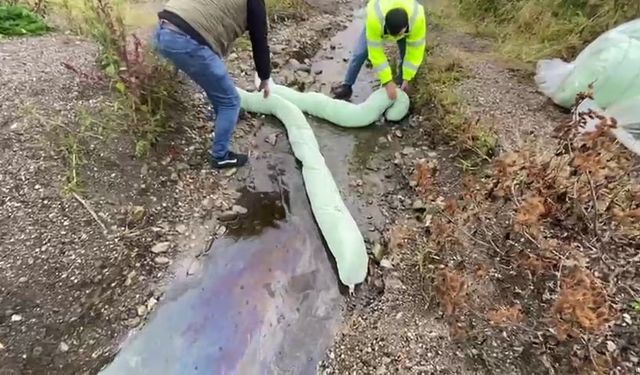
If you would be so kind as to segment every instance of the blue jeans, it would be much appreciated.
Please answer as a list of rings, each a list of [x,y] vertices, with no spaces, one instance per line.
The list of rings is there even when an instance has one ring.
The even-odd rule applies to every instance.
[[[364,27],[356,43],[349,63],[344,81],[344,83],[350,86],[354,85],[361,69],[368,57],[366,34],[365,28]],[[398,79],[402,80],[402,61],[404,58],[406,50],[406,38],[403,38],[397,41],[401,61],[398,70]]]
[[[229,145],[236,125],[238,121],[241,103],[239,95],[222,59],[208,47],[199,43],[184,33],[172,29],[161,23],[157,28],[155,34],[155,48],[161,55],[169,60],[179,69],[185,73],[197,84],[203,89],[212,105],[216,117],[215,124],[215,134],[211,151],[214,158],[221,159],[225,157],[229,151]]]

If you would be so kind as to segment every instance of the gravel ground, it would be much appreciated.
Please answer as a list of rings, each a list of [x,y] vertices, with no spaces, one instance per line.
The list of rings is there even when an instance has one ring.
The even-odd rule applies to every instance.
[[[490,41],[459,33],[454,33],[436,29],[433,35],[433,41],[444,47],[457,58],[467,72],[467,77],[459,84],[458,93],[470,107],[470,116],[481,120],[483,124],[493,127],[499,136],[501,149],[509,151],[522,147],[525,143],[536,142],[543,144],[550,139],[553,128],[568,118],[545,97],[538,92],[532,80],[533,74],[530,66],[521,66],[501,59],[492,52]]]
[[[44,37],[3,41],[0,46],[0,163],[0,307],[0,372],[31,373],[93,373],[110,359],[121,337],[139,325],[162,297],[163,285],[179,266],[192,263],[214,233],[224,230],[215,218],[229,208],[236,196],[234,190],[246,177],[246,170],[219,174],[209,171],[202,157],[210,131],[204,115],[202,94],[194,92],[194,113],[157,147],[147,160],[134,159],[132,138],[103,131],[111,124],[92,124],[79,138],[87,163],[82,165],[83,189],[76,197],[63,194],[69,161],[64,152],[65,141],[80,128],[82,111],[98,116],[113,100],[105,89],[84,87],[60,64],[68,59],[82,70],[91,71],[96,51],[93,44],[69,36],[53,35]],[[384,171],[383,200],[379,201],[396,225],[386,229],[385,254],[379,254],[368,282],[350,304],[345,326],[319,371],[328,374],[466,374],[464,352],[455,345],[438,310],[424,297],[418,261],[422,243],[413,239],[426,235],[425,225],[415,217],[424,208],[408,182],[415,160],[423,158],[439,165],[440,192],[455,189],[460,179],[451,164],[448,149],[428,149],[429,134],[420,126],[426,119],[413,118],[408,127],[396,127],[374,147],[375,156],[365,168]],[[543,98],[516,74],[482,52],[486,47],[472,37],[435,33],[441,42],[480,56],[465,62],[475,78],[463,81],[460,89],[475,113],[495,124],[506,150],[528,140],[526,135],[548,132],[557,119]],[[298,20],[274,26],[271,37],[276,76],[287,84],[305,88],[314,87],[314,73],[292,67],[297,64],[307,64],[326,38],[348,23],[347,11],[353,4],[325,0],[317,5],[339,16],[313,16],[304,21]],[[252,85],[251,53],[240,46],[228,59],[230,68],[242,88]],[[238,127],[236,145],[241,150],[251,150],[257,121],[247,117]]]
[[[97,48],[91,42],[70,36],[53,34],[44,37],[3,40],[0,45],[0,161],[3,166],[0,173],[0,373],[94,373],[111,358],[122,337],[130,330],[143,324],[146,317],[162,297],[163,286],[177,268],[197,262],[196,257],[210,241],[212,233],[223,234],[224,228],[215,220],[219,213],[230,208],[237,195],[235,189],[246,177],[246,171],[211,172],[203,158],[210,132],[203,97],[196,89],[188,92],[194,97],[193,113],[186,114],[173,133],[165,137],[146,160],[134,158],[134,140],[105,117],[114,101],[108,90],[82,83],[61,65],[66,61],[85,73],[93,71]],[[319,39],[333,32],[334,19],[315,14],[303,21],[294,21],[274,26],[271,37],[275,64],[283,67],[294,57],[302,62],[320,47]],[[230,70],[241,86],[249,86],[253,76],[250,52],[240,46],[229,60]],[[77,170],[82,179],[76,194],[65,194],[66,178],[71,161],[69,144],[78,144],[82,162]],[[239,150],[250,150],[258,122],[246,117],[238,127],[235,143]],[[95,121],[87,124],[82,114],[89,114]],[[297,77],[311,85],[312,77]]]

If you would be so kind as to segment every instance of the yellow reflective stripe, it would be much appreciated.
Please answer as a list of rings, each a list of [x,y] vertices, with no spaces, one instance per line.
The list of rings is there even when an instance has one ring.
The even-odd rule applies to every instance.
[[[415,41],[407,41],[407,46],[416,47],[420,47],[425,42],[425,38],[424,37],[420,39]]]
[[[416,71],[418,70],[418,66],[410,62],[406,61],[404,62],[403,63],[403,69],[407,69],[407,68],[411,70]]]
[[[389,68],[389,63],[387,62],[384,63],[377,66],[373,67],[373,69],[375,73],[379,73],[388,68]]]
[[[381,41],[376,41],[368,39],[367,40],[367,45],[370,47],[381,47],[383,46],[383,42]]]

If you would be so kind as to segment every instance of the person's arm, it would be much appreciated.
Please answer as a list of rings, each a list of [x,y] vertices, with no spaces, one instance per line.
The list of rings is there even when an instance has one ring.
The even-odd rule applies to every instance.
[[[383,32],[382,25],[374,9],[374,2],[371,2],[367,10],[366,31],[367,47],[369,60],[372,62],[373,69],[377,74],[381,84],[384,85],[391,81],[393,77],[390,65],[384,52],[383,37]]]
[[[419,67],[422,64],[425,53],[427,26],[426,28],[426,19],[423,6],[419,6],[417,10],[419,14],[415,23],[409,33],[406,40],[406,52],[403,63],[403,81],[411,81],[415,76]]]
[[[269,79],[271,70],[270,51],[267,37],[268,31],[267,13],[264,0],[247,0],[247,23],[250,39],[252,46],[252,51],[255,67],[260,80],[265,81]]]

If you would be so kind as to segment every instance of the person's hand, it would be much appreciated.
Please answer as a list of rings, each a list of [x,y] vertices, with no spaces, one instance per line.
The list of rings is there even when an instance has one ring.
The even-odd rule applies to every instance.
[[[408,93],[409,89],[410,91],[410,86],[408,81],[404,80],[401,85],[400,89],[403,91]]]
[[[270,93],[269,80],[262,80],[258,88],[258,92],[263,91],[264,98],[266,98],[268,97]]]
[[[395,101],[397,97],[397,85],[392,80],[385,85],[386,92],[390,100]]]

